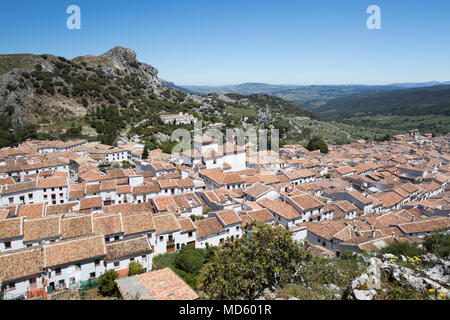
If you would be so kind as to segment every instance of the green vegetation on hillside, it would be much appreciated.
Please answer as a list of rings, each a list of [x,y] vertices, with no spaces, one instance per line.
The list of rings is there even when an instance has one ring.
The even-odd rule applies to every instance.
[[[445,134],[450,131],[450,85],[438,85],[429,87],[395,90],[353,96],[330,100],[325,104],[313,110],[322,116],[335,119],[344,120],[345,122],[363,126],[371,126],[383,128],[405,130],[416,128],[437,134]]]
[[[328,153],[328,147],[321,137],[315,136],[309,141],[309,142],[305,148],[310,151],[319,150],[320,150],[321,153],[324,154]]]

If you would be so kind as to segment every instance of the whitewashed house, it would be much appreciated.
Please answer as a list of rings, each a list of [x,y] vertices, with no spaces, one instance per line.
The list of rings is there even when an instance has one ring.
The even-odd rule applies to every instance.
[[[223,243],[227,237],[227,231],[219,221],[216,217],[211,217],[205,219],[194,222],[196,228],[197,234],[196,244],[196,248],[206,248],[207,245],[212,246],[217,246]]]
[[[138,236],[138,237],[126,239],[106,244],[106,253],[105,260],[106,270],[114,270],[121,276],[128,276],[129,272],[129,266],[131,262],[137,262],[143,266],[146,271],[151,271],[152,267],[152,250],[146,236]]]

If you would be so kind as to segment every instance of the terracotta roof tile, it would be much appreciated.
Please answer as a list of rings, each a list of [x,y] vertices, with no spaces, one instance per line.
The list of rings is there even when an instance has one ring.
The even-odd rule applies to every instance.
[[[225,210],[215,213],[215,214],[224,226],[228,226],[234,224],[241,223],[242,221],[238,215],[233,211],[235,210]]]
[[[102,215],[94,216],[93,221],[94,229],[94,233],[101,234],[105,236],[115,234],[122,233],[123,231],[122,219],[121,214],[106,214]]]
[[[93,228],[92,215],[80,215],[82,216],[70,217],[64,217],[61,221],[61,235],[63,239],[77,237],[94,233]]]
[[[214,235],[220,233],[225,232],[225,230],[219,221],[216,217],[212,217],[203,220],[195,221],[194,223],[196,227],[197,233],[197,239],[200,239],[206,237],[210,235]]]
[[[106,255],[106,249],[103,235],[91,235],[54,242],[44,246],[44,252],[45,260],[44,267],[52,267],[99,257]]]
[[[20,218],[2,219],[0,221],[0,239],[7,239],[21,237],[23,234],[23,217],[18,217]]]
[[[181,231],[182,233],[190,231],[195,231],[196,229],[196,228],[191,218],[185,217],[183,218],[178,218],[178,222],[181,228]]]
[[[181,227],[173,214],[165,214],[163,215],[154,215],[154,221],[157,235],[158,234],[160,234],[172,232],[176,231],[181,230]]]
[[[259,204],[270,211],[275,213],[288,220],[290,220],[301,217],[300,213],[291,205],[278,198],[279,199],[271,200],[265,198],[256,202]]]
[[[152,251],[146,236],[139,237],[116,241],[106,244],[106,254],[105,261],[109,261],[123,258],[134,257],[139,255],[148,254],[152,252]]]
[[[123,216],[124,235],[127,235],[147,232],[154,231],[155,227],[152,215],[149,213],[140,213],[136,214],[128,215]]]
[[[166,268],[149,272],[137,275],[139,280],[147,290],[148,293],[153,300],[194,300],[199,298],[198,294],[191,288],[169,268]]]
[[[40,246],[35,247],[25,248],[17,250],[9,251],[4,252],[0,253],[0,281],[11,280],[18,279],[23,277],[32,275],[39,274],[43,271],[43,259],[42,250]]]
[[[263,209],[259,210],[255,210],[247,212],[247,213],[254,221],[258,222],[262,222],[266,223],[274,220],[275,219],[273,215],[266,209]]]
[[[60,233],[60,216],[50,216],[48,217],[32,219],[26,219],[24,222],[23,241],[27,241],[43,239],[58,237]]]
[[[35,218],[43,217],[45,205],[45,203],[39,203],[37,204],[20,205],[18,209],[18,216],[20,217]]]
[[[80,210],[97,208],[98,207],[102,207],[103,203],[102,198],[100,197],[93,197],[89,198],[86,198],[80,199]]]

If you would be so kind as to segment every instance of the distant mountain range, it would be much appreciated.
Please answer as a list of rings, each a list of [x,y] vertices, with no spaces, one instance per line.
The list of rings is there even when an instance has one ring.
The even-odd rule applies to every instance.
[[[207,94],[211,92],[224,93],[237,93],[245,95],[260,93],[272,95],[296,105],[304,110],[308,110],[323,118],[336,119],[363,126],[371,126],[375,127],[405,130],[418,127],[419,129],[440,134],[450,132],[450,81],[444,82],[431,81],[418,83],[394,83],[387,85],[314,85],[306,86],[284,85],[274,85],[262,83],[246,83],[238,85],[222,86],[189,86],[188,89],[200,94]]]
[[[423,132],[431,132],[437,134],[446,134],[450,132],[450,85],[436,85],[438,86],[416,87],[399,89],[380,92],[372,92],[329,100],[320,106],[314,109],[314,113],[322,117],[333,119],[365,127],[375,127],[388,129],[405,130],[416,128]]]
[[[398,116],[402,115],[409,116],[427,115],[430,114],[450,116],[450,85],[436,85],[438,86],[417,87],[379,92],[372,92],[330,100],[321,106],[315,109],[315,113],[331,118],[346,118],[356,116],[360,116],[393,115]]]
[[[362,94],[375,93],[391,90],[395,90],[407,88],[412,88],[433,86],[437,85],[450,84],[450,81],[444,82],[431,81],[420,83],[396,83],[385,85],[306,85],[301,86],[297,85],[275,85],[263,83],[245,83],[236,85],[214,86],[176,86],[172,84],[174,88],[181,89],[187,93],[208,94],[213,92],[225,94],[234,93],[245,95],[256,94],[268,94],[276,96],[295,104],[301,107],[312,111],[316,108],[324,104],[328,100]]]
[[[213,92],[221,93],[225,94],[230,93],[236,93],[245,95],[250,94],[265,93],[267,94],[272,93],[276,93],[284,91],[290,91],[323,88],[342,90],[356,89],[359,90],[386,90],[391,89],[425,87],[439,85],[450,84],[450,81],[443,82],[433,81],[428,82],[412,83],[395,83],[384,85],[366,85],[362,84],[334,85],[295,85],[289,84],[281,85],[277,85],[262,83],[251,83],[251,82],[234,85],[212,86],[177,86],[172,82],[167,82],[172,85],[185,90],[202,94],[207,94]]]

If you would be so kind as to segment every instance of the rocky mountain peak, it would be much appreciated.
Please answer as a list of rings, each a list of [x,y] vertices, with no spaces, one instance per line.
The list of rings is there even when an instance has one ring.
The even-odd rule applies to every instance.
[[[139,63],[136,58],[136,54],[134,50],[125,47],[117,46],[102,54],[102,56],[107,57],[113,64],[115,68],[123,70],[132,67],[137,68],[139,67]]]
[[[113,63],[115,68],[122,70],[133,68],[140,69],[148,73],[152,76],[157,77],[158,71],[157,69],[145,63],[139,62],[136,58],[136,52],[129,48],[125,48],[120,46],[116,46],[108,51],[101,56],[106,57]]]

